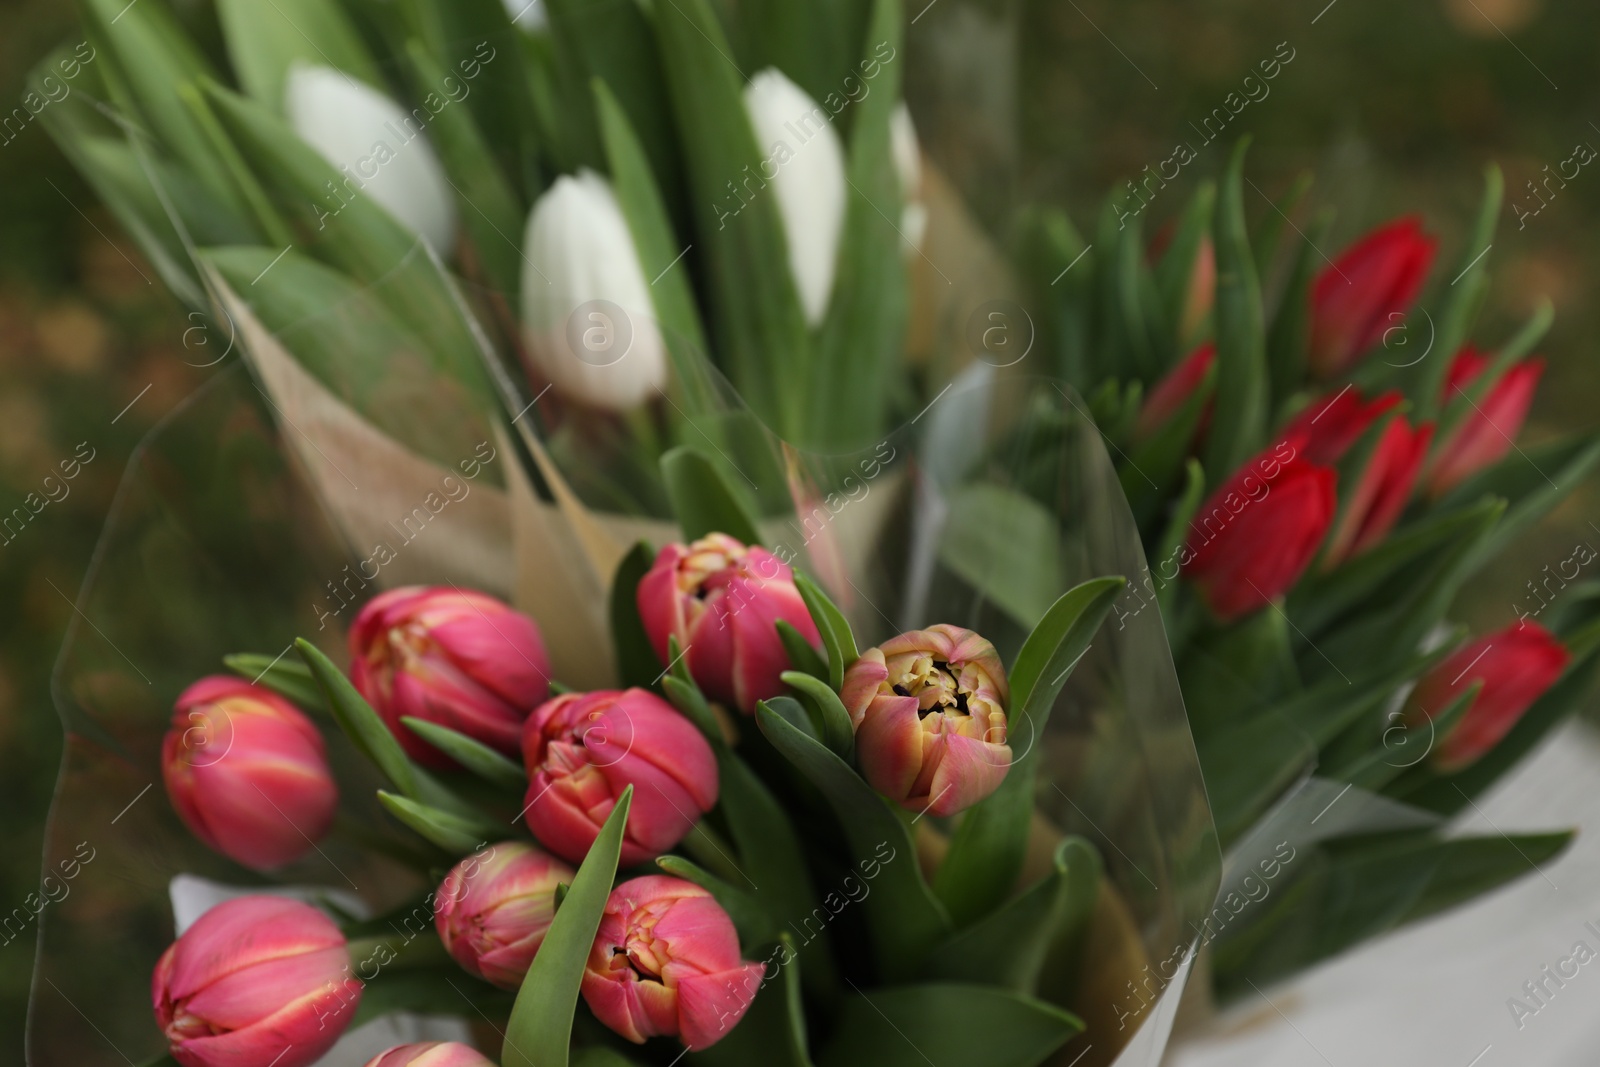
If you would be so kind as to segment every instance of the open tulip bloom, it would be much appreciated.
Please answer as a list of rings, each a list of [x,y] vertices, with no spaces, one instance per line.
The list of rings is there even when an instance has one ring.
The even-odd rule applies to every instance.
[[[1600,663],[1600,596],[1577,576],[1598,554],[1585,546],[1537,575],[1506,626],[1475,638],[1452,621],[1456,594],[1600,462],[1600,437],[1519,446],[1541,379],[1548,308],[1505,340],[1475,334],[1503,183],[1495,171],[1469,242],[1443,251],[1420,216],[1382,224],[1324,262],[1327,216],[1256,236],[1246,223],[1245,148],[1158,228],[1119,193],[1083,238],[1063,209],[1029,204],[984,236],[919,140],[904,94],[910,14],[902,0],[622,2],[219,0],[203,45],[162,1],[85,0],[81,88],[42,113],[45,124],[175,294],[244,356],[140,453],[116,511],[57,678],[70,747],[50,846],[58,875],[40,971],[62,995],[36,1001],[49,1062],[89,1062],[66,1006],[94,981],[152,972],[111,1034],[188,1067],[288,1067],[315,1062],[356,1021],[398,1010],[491,1020],[502,1047],[419,1041],[382,1052],[375,1067],[749,1063],[977,1067],[1111,1063],[1182,990],[1198,953],[1221,997],[1287,976],[1367,937],[1508,881],[1566,846],[1562,832],[1485,840],[1443,831],[1573,709]],[[1350,820],[1277,856],[1271,897],[1231,909],[1220,856],[1352,789],[1402,823]],[[181,873],[253,887],[168,934],[156,920]],[[1027,350],[991,346],[999,304],[1025,313]],[[931,254],[999,267],[976,289],[941,272]],[[1340,887],[1359,877],[1377,920],[1349,923]],[[1438,327],[1428,353],[1410,318],[1420,307]],[[137,936],[70,939],[124,921]],[[1114,1004],[1092,991],[1148,990]]]

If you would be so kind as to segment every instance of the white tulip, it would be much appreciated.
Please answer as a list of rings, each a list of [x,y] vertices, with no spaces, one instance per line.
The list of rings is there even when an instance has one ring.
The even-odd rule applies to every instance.
[[[537,201],[529,217],[523,249],[530,264],[523,273],[523,312],[530,356],[537,370],[561,392],[577,400],[612,411],[631,410],[665,388],[669,374],[665,346],[655,318],[651,294],[627,221],[607,180],[586,169],[575,176],[563,176]]]
[[[829,113],[776,68],[757,73],[744,90],[745,103],[764,161],[760,178],[771,185],[786,232],[791,271],[808,324],[817,325],[825,315],[833,284],[846,207],[846,181],[843,149]],[[758,187],[746,195],[765,195]]]
[[[363,192],[405,227],[425,240],[440,257],[447,257],[454,248],[457,220],[453,190],[438,159],[415,119],[385,94],[333,68],[298,64],[290,70],[286,83],[285,113],[296,133],[347,178],[341,190]]]
[[[515,25],[526,32],[532,32],[544,29],[549,22],[545,6],[546,0],[503,0],[504,7]]]
[[[921,149],[907,105],[902,101],[892,114],[890,127],[891,151],[900,183],[903,203],[901,229],[907,253],[914,253],[922,247],[928,223],[928,211],[922,199],[922,182]]]

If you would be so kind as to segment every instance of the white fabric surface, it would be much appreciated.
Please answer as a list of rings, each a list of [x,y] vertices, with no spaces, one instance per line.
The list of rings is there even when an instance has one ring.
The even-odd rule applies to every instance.
[[[1541,972],[1571,956],[1578,941],[1600,954],[1600,737],[1587,725],[1571,723],[1551,737],[1520,770],[1480,800],[1452,825],[1452,831],[1475,834],[1512,833],[1578,827],[1581,833],[1563,856],[1490,896],[1360,948],[1293,980],[1242,1001],[1200,1035],[1190,1034],[1168,1052],[1166,1067],[1595,1067],[1600,1064],[1600,957],[1565,966],[1578,972],[1559,986]],[[1541,1008],[1523,988],[1543,980],[1549,992]],[[1512,997],[1538,1011],[1516,1017],[1507,1003]]]

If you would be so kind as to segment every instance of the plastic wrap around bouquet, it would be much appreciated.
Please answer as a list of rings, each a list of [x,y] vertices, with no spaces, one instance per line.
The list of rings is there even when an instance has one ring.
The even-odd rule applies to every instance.
[[[47,845],[50,863],[76,859],[71,892],[45,911],[30,1033],[33,1062],[149,1063],[170,1047],[178,1063],[360,1063],[395,1044],[447,1042],[380,1062],[482,1062],[459,1044],[474,1041],[501,1063],[923,1063],[1001,1064],[1158,1063],[1219,876],[1215,837],[1159,616],[1105,623],[1143,552],[1101,437],[1058,382],[1005,379],[981,364],[916,422],[861,453],[820,458],[749,438],[731,466],[799,503],[764,514],[715,466],[689,452],[663,465],[676,521],[612,562],[599,612],[519,610],[471,588],[471,560],[452,567],[447,546],[402,573],[389,565],[448,529],[414,524],[487,493],[490,469],[513,487],[538,469],[514,441],[485,441],[393,523],[374,547],[348,540],[319,500],[299,447],[241,366],[223,374],[165,423],[137,453],[90,574],[55,681],[69,744]],[[520,586],[592,562],[591,513],[565,495],[539,544],[518,542]],[[1016,465],[996,443],[1029,425],[1054,446]],[[1014,574],[1003,549],[1020,536],[1027,542],[1043,569]],[[856,516],[861,566],[829,571]],[[1055,486],[1056,507],[1039,508],[1022,484]],[[511,511],[537,507],[513,489]]]

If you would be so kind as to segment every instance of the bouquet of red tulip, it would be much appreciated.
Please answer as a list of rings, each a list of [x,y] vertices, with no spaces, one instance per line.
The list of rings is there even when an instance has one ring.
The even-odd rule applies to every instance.
[[[1516,442],[1544,365],[1530,354],[1552,320],[1548,306],[1492,351],[1469,342],[1485,290],[1502,179],[1492,171],[1480,218],[1432,313],[1419,305],[1437,249],[1415,218],[1383,225],[1331,260],[1319,252],[1332,220],[1327,212],[1279,240],[1310,183],[1300,182],[1252,238],[1245,225],[1241,144],[1219,189],[1208,183],[1147,248],[1139,224],[1144,198],[1108,202],[1090,250],[1061,212],[1035,212],[1022,237],[1056,366],[1082,389],[1114,453],[1152,565],[1115,610],[1124,619],[1154,604],[1166,620],[1222,843],[1233,850],[1229,869],[1249,875],[1262,846],[1284,838],[1308,852],[1266,904],[1231,892],[1205,924],[1217,983],[1224,994],[1283,976],[1355,943],[1526,874],[1568,842],[1568,833],[1445,838],[1440,821],[1468,807],[1578,704],[1600,661],[1599,589],[1569,573],[1532,589],[1538,601],[1502,630],[1472,639],[1448,620],[1457,592],[1520,533],[1556,506],[1600,458],[1597,436],[1522,448]]]

